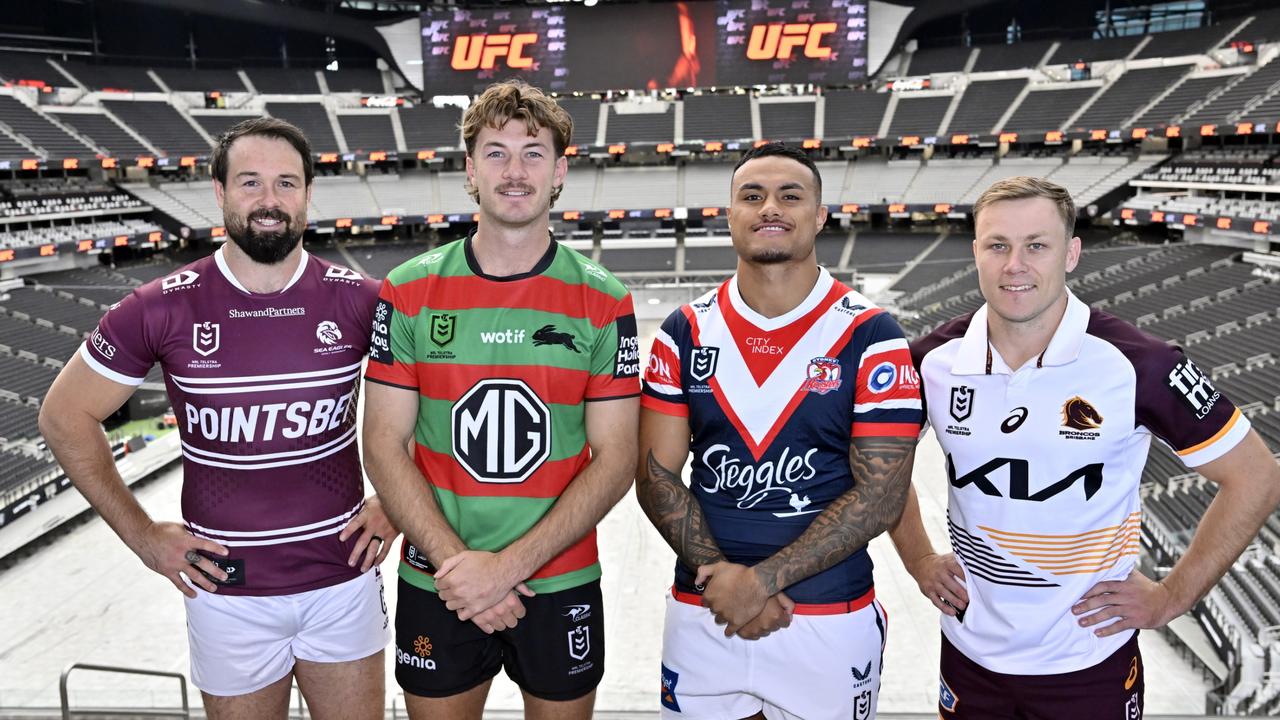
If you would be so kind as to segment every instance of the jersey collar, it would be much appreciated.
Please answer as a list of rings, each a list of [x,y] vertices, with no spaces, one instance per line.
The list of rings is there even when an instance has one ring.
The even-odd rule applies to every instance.
[[[215,263],[224,278],[234,287],[242,292],[252,295],[259,295],[245,288],[232,272],[227,263],[224,256],[225,243],[217,249],[214,254]],[[309,255],[303,248],[298,266],[286,285],[278,292],[283,293],[292,287],[302,276],[307,266]]]
[[[963,338],[951,372],[957,375],[1008,374],[1014,373],[990,347],[987,329],[988,306],[984,304],[974,314]],[[1067,289],[1067,308],[1047,347],[1036,360],[1037,367],[1066,365],[1078,357],[1085,337],[1090,316],[1090,308]]]
[[[785,326],[797,319],[803,317],[817,306],[830,290],[834,281],[827,269],[819,266],[820,273],[811,292],[796,307],[780,316],[769,318],[762,315],[751,308],[740,295],[738,284],[738,278],[736,274],[729,280],[728,297],[735,311],[743,318],[759,329],[768,332]]]

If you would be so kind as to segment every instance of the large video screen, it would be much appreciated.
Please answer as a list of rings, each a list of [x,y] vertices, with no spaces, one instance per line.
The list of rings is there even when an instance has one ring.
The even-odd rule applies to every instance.
[[[590,7],[566,4],[537,7],[468,9],[438,8],[421,13],[423,89],[427,95],[474,94],[498,79],[521,78],[544,89],[558,92],[795,83],[839,85],[863,82],[867,76],[867,0],[716,0],[659,4],[613,4]]]

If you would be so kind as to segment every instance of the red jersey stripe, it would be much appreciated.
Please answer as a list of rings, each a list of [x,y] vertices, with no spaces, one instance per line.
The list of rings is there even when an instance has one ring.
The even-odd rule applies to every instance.
[[[436,452],[418,442],[415,454],[416,463],[431,485],[463,497],[506,497],[555,498],[560,496],[564,489],[590,460],[590,448],[584,445],[582,452],[577,455],[559,460],[547,460],[522,483],[483,483],[476,480],[450,455]]]
[[[688,407],[686,404],[664,401],[647,394],[641,396],[641,404],[642,408],[652,410],[667,415],[679,417],[688,417]]]

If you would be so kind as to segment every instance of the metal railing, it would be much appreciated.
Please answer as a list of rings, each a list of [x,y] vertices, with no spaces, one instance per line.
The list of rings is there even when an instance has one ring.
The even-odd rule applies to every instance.
[[[59,689],[61,704],[61,717],[65,720],[71,720],[75,717],[92,716],[96,717],[113,716],[134,718],[139,717],[180,718],[187,720],[191,719],[186,677],[179,673],[98,665],[83,663],[72,663],[62,672],[59,684]],[[173,709],[134,709],[98,708],[75,710],[70,709],[68,690],[68,678],[74,670],[87,670],[91,671],[175,678],[179,681],[182,703],[181,710]]]

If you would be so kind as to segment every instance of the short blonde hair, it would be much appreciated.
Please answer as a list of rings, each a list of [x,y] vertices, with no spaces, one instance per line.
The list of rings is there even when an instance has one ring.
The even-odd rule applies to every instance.
[[[460,126],[468,156],[473,155],[479,132],[486,127],[501,130],[510,120],[523,121],[530,136],[536,136],[544,126],[551,131],[556,158],[563,157],[566,148],[572,141],[573,121],[571,116],[554,100],[540,90],[520,80],[510,80],[491,85],[469,106],[462,118]],[[478,190],[468,181],[465,188],[472,199],[478,202]],[[552,189],[551,200],[554,205],[563,188],[558,186]]]
[[[972,215],[976,226],[980,212],[996,202],[1032,198],[1046,198],[1055,204],[1062,218],[1068,239],[1073,236],[1076,217],[1076,207],[1068,190],[1061,186],[1042,178],[1027,176],[1015,176],[995,182],[981,194],[973,206]]]

